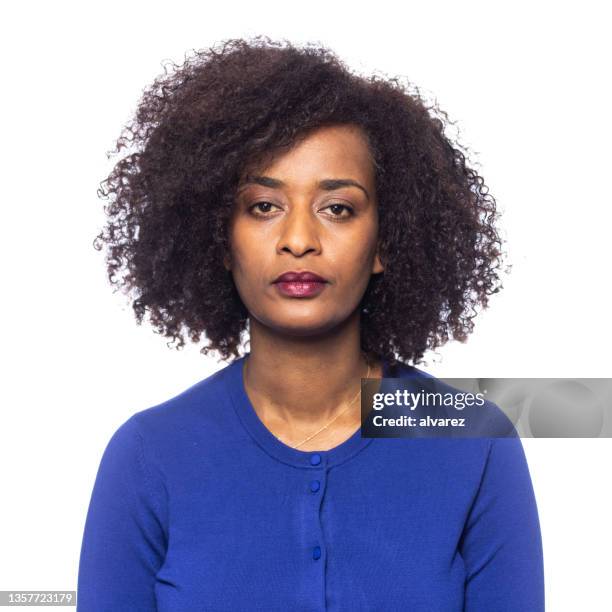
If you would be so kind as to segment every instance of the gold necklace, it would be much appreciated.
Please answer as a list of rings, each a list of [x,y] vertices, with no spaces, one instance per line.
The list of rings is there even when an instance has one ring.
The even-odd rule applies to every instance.
[[[361,388],[355,396],[349,403],[346,408],[339,413],[330,421],[324,426],[292,448],[298,448],[317,435],[322,431],[331,425],[336,419],[347,411],[359,396],[361,392]],[[368,363],[368,371],[365,378],[369,378],[371,367]],[[274,436],[281,442],[285,443],[279,436]],[[248,363],[248,359],[245,365],[245,370]]]
[[[324,426],[311,435],[301,442],[292,448],[298,448],[317,435],[331,425],[336,419],[347,411],[359,396],[361,392],[361,388],[356,395],[349,403],[346,408],[339,413],[330,421]],[[368,363],[368,371],[365,378],[369,378],[370,373],[372,369]],[[279,441],[283,442],[283,440],[277,436],[276,436]]]

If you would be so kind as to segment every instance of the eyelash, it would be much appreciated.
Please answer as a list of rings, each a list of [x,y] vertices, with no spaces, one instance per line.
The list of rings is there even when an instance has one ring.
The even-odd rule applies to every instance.
[[[338,215],[332,215],[332,219],[339,222],[347,220],[355,214],[352,208],[347,205],[343,203],[332,203],[324,208],[330,208],[336,206],[340,206],[346,209],[350,214],[342,217]],[[248,210],[253,216],[258,217],[264,217],[268,215],[260,213],[255,213],[254,210],[257,207],[263,204],[269,204],[272,206],[276,206],[270,202],[264,201],[260,201],[250,206]]]

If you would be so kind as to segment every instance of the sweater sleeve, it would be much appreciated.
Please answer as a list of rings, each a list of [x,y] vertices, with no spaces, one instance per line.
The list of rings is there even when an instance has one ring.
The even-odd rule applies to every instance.
[[[465,612],[544,612],[544,586],[543,553],[539,519],[534,492],[523,447],[519,437],[492,439],[479,489],[469,514],[460,543],[460,548],[467,570],[465,589]]]
[[[167,543],[165,489],[160,478],[155,478],[146,460],[144,442],[134,415],[115,431],[103,453],[94,484],[85,523],[79,563],[77,594],[78,612],[95,612],[156,611],[155,577],[163,561]]]

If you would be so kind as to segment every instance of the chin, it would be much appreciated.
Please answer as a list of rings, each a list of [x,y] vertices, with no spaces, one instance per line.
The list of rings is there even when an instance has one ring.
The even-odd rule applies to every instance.
[[[263,317],[256,317],[261,324],[277,333],[299,337],[305,337],[312,336],[330,331],[340,324],[345,319],[335,317],[316,315],[312,313],[307,314],[298,312],[296,308],[295,311],[287,314],[287,316]]]

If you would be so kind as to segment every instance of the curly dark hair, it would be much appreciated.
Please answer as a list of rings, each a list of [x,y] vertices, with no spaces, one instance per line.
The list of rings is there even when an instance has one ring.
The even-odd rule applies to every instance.
[[[465,342],[472,329],[477,306],[488,307],[488,296],[500,290],[501,240],[494,224],[500,213],[481,176],[466,164],[466,149],[444,134],[450,120],[437,104],[428,105],[417,90],[396,77],[360,76],[353,72],[330,50],[310,43],[300,47],[258,36],[248,40],[232,38],[186,58],[182,66],[173,63],[144,92],[133,117],[123,129],[110,156],[128,149],[99,188],[98,195],[110,201],[104,206],[108,224],[93,242],[97,251],[106,243],[108,279],[115,289],[127,289],[139,325],[147,311],[155,331],[175,341],[177,349],[185,346],[184,331],[196,344],[204,333],[208,343],[199,352],[217,351],[221,358],[240,357],[241,340],[248,327],[248,313],[237,292],[231,274],[222,263],[229,246],[228,223],[243,170],[291,147],[311,130],[334,123],[360,125],[369,142],[374,161],[379,220],[379,252],[385,271],[372,276],[361,303],[362,347],[368,358],[383,357],[393,363],[398,359],[418,363],[427,349],[434,349],[452,338]]]

